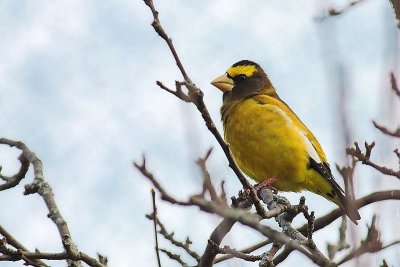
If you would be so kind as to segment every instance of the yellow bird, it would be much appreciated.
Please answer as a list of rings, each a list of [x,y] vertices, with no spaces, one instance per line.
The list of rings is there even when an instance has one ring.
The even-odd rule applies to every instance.
[[[224,128],[224,136],[226,141],[230,146],[233,157],[242,171],[257,182],[270,181],[272,186],[279,190],[297,192],[305,190],[315,193],[333,202],[343,209],[349,218],[356,224],[360,217],[359,213],[345,196],[343,190],[337,183],[332,174],[326,157],[317,139],[290,108],[280,98],[265,72],[258,64],[247,60],[242,60],[232,65],[225,74],[215,79],[210,83],[223,92],[223,104],[221,108],[221,116]]]

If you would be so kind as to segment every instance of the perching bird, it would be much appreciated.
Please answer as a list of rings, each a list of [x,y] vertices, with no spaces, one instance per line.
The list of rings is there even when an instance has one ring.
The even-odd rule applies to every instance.
[[[210,83],[223,92],[223,104],[221,108],[221,116],[224,128],[224,138],[229,145],[233,156],[241,170],[258,183],[271,181],[271,185],[279,190],[297,192],[305,190],[315,193],[333,202],[343,209],[349,218],[355,223],[361,218],[357,210],[345,196],[343,190],[337,183],[332,174],[326,157],[319,143],[312,133],[289,107],[286,103],[281,100],[265,72],[258,64],[247,60],[242,60],[232,65],[225,74],[215,79]]]

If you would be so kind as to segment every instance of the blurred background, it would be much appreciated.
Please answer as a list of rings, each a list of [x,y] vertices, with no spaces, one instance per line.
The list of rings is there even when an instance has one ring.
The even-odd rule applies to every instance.
[[[148,167],[167,190],[183,200],[201,190],[201,175],[194,161],[211,147],[215,149],[207,163],[215,184],[225,180],[228,196],[235,195],[241,187],[217,143],[208,131],[194,106],[184,103],[156,86],[155,81],[159,80],[171,87],[182,78],[165,43],[150,26],[152,16],[147,6],[140,0],[94,1],[28,1],[0,0],[0,136],[23,141],[43,160],[45,177],[52,186],[60,209],[80,250],[94,257],[98,252],[108,257],[111,266],[155,266],[153,223],[145,218],[145,213],[152,213],[150,183],[131,166],[146,154]],[[190,77],[204,91],[206,103],[218,128],[222,130],[219,114],[222,94],[209,84],[211,80],[224,73],[229,66],[242,59],[254,60],[264,68],[280,94],[318,138],[332,166],[346,164],[345,148],[354,142],[377,141],[372,160],[393,168],[399,167],[393,152],[400,142],[383,135],[371,124],[375,120],[393,129],[399,126],[399,101],[390,89],[389,72],[393,71],[400,80],[399,47],[399,31],[390,1],[364,0],[337,16],[325,18],[330,7],[342,9],[349,1],[331,0],[240,1],[236,0],[202,1],[155,0],[162,24],[171,37]],[[33,181],[32,171],[16,188],[0,192],[0,224],[31,250],[37,248],[44,252],[61,252],[62,246],[55,225],[46,217],[47,211],[42,199],[36,195],[23,196],[23,185]],[[201,254],[211,232],[221,219],[192,208],[182,208],[158,201],[159,220],[182,241],[189,235],[193,243],[192,248]],[[384,244],[400,238],[400,204],[394,201],[385,201],[360,209],[362,219],[358,227],[349,226],[358,242],[365,237],[367,224],[376,212]],[[399,181],[392,177],[386,177],[366,166],[358,166],[355,176],[355,195],[361,197],[378,190],[399,188]],[[223,243],[239,249],[264,239],[261,234],[236,224]],[[348,262],[344,266],[377,266],[385,257],[390,265],[398,266],[400,259],[400,247],[393,247],[378,254],[365,255],[358,261]],[[303,194],[319,218],[336,207],[320,197],[305,192],[301,194],[283,194],[296,204]],[[12,175],[19,169],[18,150],[0,145],[0,163],[3,175]],[[316,233],[314,237],[320,249],[325,252],[326,242],[337,242],[339,221]],[[310,264],[309,260],[298,253],[292,253],[282,266]],[[216,266],[257,266],[240,260],[230,260]],[[163,267],[178,265],[162,255]],[[160,237],[160,247],[168,249],[171,245]],[[1,263],[1,266],[23,266],[19,263]],[[304,219],[299,216],[294,225],[303,225]],[[51,266],[65,266],[64,262],[52,262]],[[332,168],[339,182],[343,183],[336,169]],[[271,219],[266,224],[278,228]],[[187,263],[194,264],[192,260],[184,256]]]

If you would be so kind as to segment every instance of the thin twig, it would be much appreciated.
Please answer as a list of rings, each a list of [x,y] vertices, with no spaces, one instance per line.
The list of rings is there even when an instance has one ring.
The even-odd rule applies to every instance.
[[[11,245],[19,251],[30,252],[30,251],[12,236],[5,228],[0,225],[0,233],[5,239],[7,244]],[[28,258],[25,258],[24,260],[31,265],[36,264],[42,267],[44,267],[49,266],[43,262],[44,261],[36,260],[32,260]],[[25,260],[28,259],[29,261],[29,262]]]
[[[275,241],[270,249],[270,250],[262,255],[262,258],[259,264],[260,267],[273,267],[276,265],[273,263],[273,259],[277,252],[281,249],[282,245],[282,244],[276,242]]]
[[[164,85],[162,82],[158,81],[156,81],[156,84],[162,89],[174,95],[185,102],[189,103],[192,102],[190,97],[182,91],[182,83],[177,81],[175,82],[176,88],[176,90],[173,90]]]
[[[182,63],[172,42],[172,40],[165,31],[162,26],[158,16],[159,12],[155,8],[152,0],[144,0],[145,4],[150,8],[153,18],[152,26],[157,33],[167,44],[184,79],[184,82],[176,82],[176,92],[170,89],[158,81],[157,84],[163,89],[173,94],[186,102],[192,102],[197,108],[205,122],[208,129],[215,137],[223,150],[228,160],[230,168],[233,170],[241,183],[244,189],[249,189],[251,198],[252,199],[258,213],[262,215],[264,211],[256,192],[249,182],[238,167],[231,154],[230,149],[217,129],[212,119],[204,102],[204,94],[192,81],[189,77]],[[181,85],[185,85],[188,90],[188,94],[184,96],[184,94],[181,89]]]
[[[219,245],[215,243],[211,240],[207,241],[213,246],[213,249],[217,252],[215,253],[223,254],[227,254],[237,258],[243,259],[243,260],[252,262],[259,261],[262,259],[262,255],[252,255],[241,252],[234,249],[229,246],[225,245],[224,247],[219,247]]]
[[[219,197],[213,184],[212,185],[211,177],[206,167],[206,162],[210,155],[212,151],[212,147],[211,149],[209,149],[204,157],[200,157],[196,162],[196,163],[199,167],[202,174],[203,180],[203,187],[202,194],[201,194],[204,198],[204,194],[208,191],[210,195],[212,201],[219,204],[225,204],[226,206],[226,202],[222,202],[224,201]]]
[[[209,241],[219,246],[225,236],[232,228],[236,221],[229,218],[224,218],[218,225],[214,230],[210,236]],[[208,243],[199,263],[198,267],[204,267],[209,266],[216,262],[214,260],[217,254],[210,242]],[[232,207],[240,209],[248,208],[251,204],[246,200],[240,201],[233,197],[232,198]],[[228,257],[232,257],[231,255],[227,255]]]
[[[57,227],[64,248],[69,256],[67,261],[69,265],[76,266],[83,266],[80,262],[82,259],[81,253],[73,241],[68,227],[66,222],[62,216],[55,200],[54,194],[50,185],[44,178],[43,167],[42,163],[35,153],[28,148],[23,142],[10,140],[5,138],[0,138],[0,144],[4,144],[11,147],[15,147],[22,151],[22,157],[26,159],[33,167],[34,179],[32,183],[25,185],[25,189],[24,194],[27,195],[37,193],[43,198],[48,210],[48,216]],[[96,266],[105,266],[93,258],[89,259]]]
[[[352,251],[336,264],[340,265],[350,260],[358,257],[363,254],[368,253],[373,253],[387,248],[396,244],[400,243],[400,240],[395,241],[384,246],[383,245],[381,240],[380,239],[380,233],[377,228],[376,225],[376,216],[374,215],[370,226],[366,226],[368,227],[367,237],[363,240],[358,248]]]
[[[337,16],[342,14],[348,11],[353,7],[358,4],[362,2],[364,0],[352,0],[348,2],[348,4],[341,8],[334,8],[332,7],[327,10],[327,13],[316,18],[317,21],[323,21],[328,18]]]
[[[153,185],[158,191],[161,195],[161,199],[174,204],[177,204],[185,206],[191,205],[190,203],[183,201],[178,200],[173,197],[164,190],[164,189],[159,183],[152,173],[147,170],[145,156],[143,155],[142,163],[133,162],[134,167],[141,172],[143,176],[144,176],[151,181]]]
[[[169,199],[170,203],[182,205],[186,206],[193,205],[200,207],[204,211],[216,214],[218,214],[227,219],[232,221],[238,221],[244,224],[248,225],[262,232],[265,231],[271,234],[268,230],[264,229],[258,222],[263,218],[258,215],[250,214],[240,209],[232,209],[225,206],[216,205],[213,203],[197,196],[192,196],[187,202],[177,201],[174,199]],[[390,199],[400,199],[400,190],[392,190],[388,191],[377,192],[358,200],[354,202],[355,207],[359,208],[374,202]],[[343,215],[343,209],[338,208],[325,216],[314,221],[314,232],[324,227],[329,224],[334,220]],[[142,172],[149,180],[158,185],[157,189],[161,192],[166,192],[157,181],[155,177],[147,170],[145,164],[140,169]],[[309,223],[297,230],[304,235],[307,235],[307,229],[309,229]],[[315,256],[299,247],[295,247],[294,249],[301,249],[303,253],[308,253],[307,256],[313,257]],[[276,216],[276,211],[271,209],[271,215]],[[275,240],[280,241],[269,235],[267,233],[266,236]],[[319,262],[320,258],[316,256],[315,260]],[[234,224],[229,223],[230,227]],[[290,244],[288,247],[293,248]],[[303,237],[306,241],[307,238]],[[259,227],[261,227],[262,231]],[[289,234],[293,236],[295,235]]]
[[[372,149],[375,145],[375,141],[370,144],[369,145],[366,141],[365,144],[365,149],[366,149],[365,153],[362,152],[357,142],[353,142],[355,147],[347,148],[346,151],[347,154],[353,156],[363,163],[361,164],[369,165],[383,174],[393,176],[399,179],[400,179],[400,170],[398,171],[393,170],[388,168],[384,166],[381,166],[371,161],[370,158]]]
[[[358,209],[373,203],[388,200],[400,200],[400,190],[390,190],[384,191],[375,192],[371,194],[359,199],[354,202],[354,206]],[[338,208],[329,213],[315,220],[314,225],[314,232],[318,231],[322,229],[344,214],[342,209]],[[249,253],[261,248],[271,243],[270,239],[253,244],[244,249],[240,250],[241,252]],[[284,248],[286,249],[274,259],[274,263],[277,264],[283,261],[293,250],[293,249]],[[298,231],[305,235],[307,234],[307,230],[308,224],[305,224],[297,229]],[[219,258],[214,262],[220,262],[230,258],[226,256],[224,256]]]
[[[160,228],[158,232],[160,234],[166,239],[168,240],[174,245],[183,249],[198,262],[200,261],[200,257],[197,253],[190,249],[190,244],[192,244],[192,243],[188,237],[187,238],[184,242],[179,241],[174,238],[174,234],[173,232],[169,233],[164,225],[157,216],[157,224]],[[154,215],[152,214],[150,215],[146,215],[146,217],[150,220],[154,220]]]
[[[390,79],[391,87],[395,94],[399,97],[400,97],[400,89],[398,85],[397,80],[394,74],[394,72],[391,72],[390,75]],[[397,1],[397,7],[399,10],[396,11],[399,12],[400,12],[400,5],[399,1]]]
[[[243,253],[249,253],[261,248],[267,245],[272,243],[272,241],[268,239],[266,240],[264,240],[256,244],[252,245],[240,250],[239,251]],[[222,256],[215,259],[214,263],[218,263],[232,258],[234,256],[228,255],[224,255],[226,256]]]
[[[152,199],[153,211],[153,216],[155,241],[155,248],[157,259],[158,266],[161,267],[161,262],[159,252],[158,238],[157,229],[157,220],[158,222],[157,214],[157,210],[155,198],[155,192],[153,188],[151,190]]]
[[[57,253],[49,253],[35,252],[31,252],[20,250],[14,250],[6,247],[7,242],[3,239],[0,239],[0,253],[2,254],[0,257],[0,261],[16,261],[23,260],[31,264],[35,264],[34,260],[42,259],[43,260],[67,260],[82,261],[86,263],[87,265],[97,267],[106,267],[102,264],[96,260],[84,253],[80,252],[79,251],[75,258],[71,258],[71,254],[67,252]],[[38,264],[32,266],[38,266],[42,267],[47,265]]]
[[[199,197],[191,197],[191,201],[197,205],[202,210],[210,213],[217,214],[225,218],[228,218],[237,221],[254,229],[258,231],[268,238],[276,241],[294,249],[299,251],[306,256],[315,263],[321,266],[331,266],[332,264],[329,260],[317,251],[310,252],[302,247],[302,243],[296,240],[291,240],[288,236],[273,229],[268,226],[260,224],[259,221],[261,219],[259,215],[255,214],[251,214],[243,211],[226,207],[222,208],[216,205],[211,202]]]
[[[395,137],[400,138],[400,127],[393,131],[394,130],[390,130],[374,121],[373,120],[373,125],[383,133],[387,135]]]
[[[160,248],[162,249],[159,250],[166,254],[169,258],[176,261],[183,267],[188,267],[189,265],[182,260],[179,254],[176,254],[169,251],[165,249]]]
[[[279,264],[285,260],[294,250],[293,248],[287,247],[285,245],[285,247],[281,253],[274,258],[273,263],[275,266]]]
[[[9,177],[5,176],[0,173],[0,178],[5,181],[5,183],[0,185],[0,191],[1,191],[14,187],[19,184],[22,179],[25,178],[27,171],[28,173],[29,166],[29,162],[25,157],[23,153],[19,156],[18,160],[20,161],[21,165],[20,170],[14,175]],[[0,165],[0,172],[1,170],[2,169]],[[2,143],[1,140],[0,143]]]
[[[337,244],[335,244],[327,243],[327,247],[328,255],[331,260],[333,260],[337,252],[341,251],[345,249],[350,248],[350,245],[347,243],[346,238],[347,220],[346,215],[343,215],[342,218],[341,224],[339,228],[339,240]]]

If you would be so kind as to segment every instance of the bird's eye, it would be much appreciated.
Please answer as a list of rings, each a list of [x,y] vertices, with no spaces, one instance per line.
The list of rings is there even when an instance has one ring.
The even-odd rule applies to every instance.
[[[244,74],[240,74],[238,75],[234,78],[235,83],[236,82],[237,83],[242,81],[246,79],[248,77]]]

